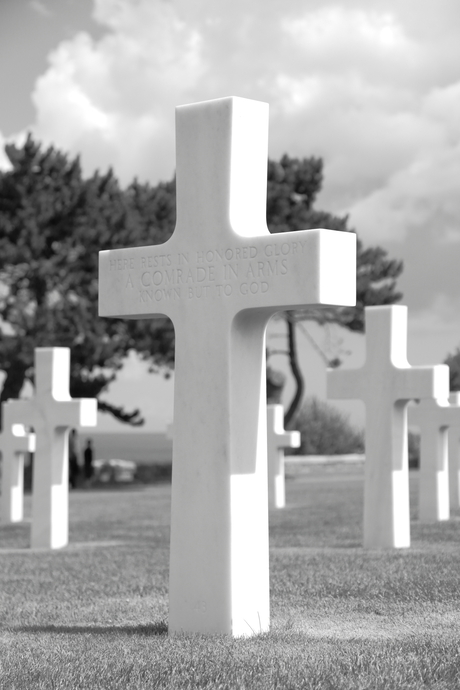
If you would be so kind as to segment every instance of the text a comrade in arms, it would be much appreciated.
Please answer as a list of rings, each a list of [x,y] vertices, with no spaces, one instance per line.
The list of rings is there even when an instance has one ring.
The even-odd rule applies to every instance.
[[[274,276],[282,276],[288,273],[289,255],[303,254],[307,240],[301,239],[267,244],[261,248],[252,244],[242,247],[186,252],[168,253],[164,252],[165,245],[158,247],[159,253],[145,253],[155,251],[155,247],[139,247],[136,252],[137,256],[109,259],[109,269],[128,273],[124,283],[125,290],[138,289],[137,299],[142,303],[174,300],[180,300],[184,298],[200,298],[229,296],[234,292],[231,283],[236,280],[239,285],[238,292],[243,295],[262,293],[269,289],[268,279]],[[187,291],[182,293],[181,285]]]
[[[211,264],[256,259],[261,253],[256,246],[251,245],[244,247],[203,250],[204,251],[169,253],[156,253],[138,257],[110,258],[109,263],[109,270],[138,270],[150,268],[170,267],[174,265],[201,264]],[[282,257],[303,252],[307,240],[299,240],[277,244],[268,244],[263,247],[263,255],[268,258]],[[136,259],[140,260],[140,264]]]

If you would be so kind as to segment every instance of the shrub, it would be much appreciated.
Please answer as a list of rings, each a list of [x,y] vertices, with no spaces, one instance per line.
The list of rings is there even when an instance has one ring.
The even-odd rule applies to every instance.
[[[318,400],[315,396],[306,400],[295,419],[293,427],[301,432],[301,447],[296,451],[300,454],[311,454],[326,455],[360,453],[364,452],[364,433],[354,428],[349,421],[348,416],[338,410],[326,402]]]

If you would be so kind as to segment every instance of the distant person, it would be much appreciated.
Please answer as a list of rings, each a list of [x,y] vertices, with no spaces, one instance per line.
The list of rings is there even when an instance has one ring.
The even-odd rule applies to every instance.
[[[76,430],[72,429],[69,436],[69,482],[72,489],[75,489],[77,486],[80,469],[78,461],[77,441],[77,437]]]
[[[85,479],[88,484],[93,476],[93,452],[92,443],[90,439],[88,439],[84,451],[84,467]]]

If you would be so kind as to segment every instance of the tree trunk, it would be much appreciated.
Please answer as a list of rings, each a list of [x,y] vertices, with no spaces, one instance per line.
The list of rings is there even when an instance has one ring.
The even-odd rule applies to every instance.
[[[19,398],[20,393],[24,384],[27,367],[23,364],[14,360],[5,371],[6,375],[0,395],[0,428],[2,428],[2,403],[10,399],[15,399]]]
[[[285,429],[289,428],[290,423],[296,415],[298,411],[303,398],[304,390],[304,379],[298,363],[297,344],[296,340],[295,319],[293,312],[285,311],[288,334],[288,342],[289,360],[290,368],[296,384],[296,390],[293,398],[284,418],[284,425]]]

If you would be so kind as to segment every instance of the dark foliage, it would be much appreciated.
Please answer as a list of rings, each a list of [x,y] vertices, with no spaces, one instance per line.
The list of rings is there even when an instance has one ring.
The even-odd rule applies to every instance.
[[[448,354],[444,362],[446,364],[449,366],[450,386],[450,391],[460,391],[460,348],[457,348],[454,353]]]
[[[364,453],[364,440],[363,433],[354,429],[345,415],[329,404],[314,397],[306,399],[295,419],[294,427],[301,432],[301,446],[297,453],[302,454],[313,454],[326,455],[360,453]]]
[[[285,426],[289,425],[296,414],[302,401],[305,387],[302,373],[298,364],[297,355],[295,322],[303,320],[311,320],[320,324],[335,323],[350,330],[360,332],[364,331],[364,307],[369,306],[392,304],[401,300],[402,294],[396,290],[396,281],[403,269],[403,262],[389,259],[385,250],[380,247],[364,248],[362,243],[358,238],[357,247],[357,305],[352,308],[331,307],[311,308],[294,312],[285,312],[288,347],[287,352],[292,374],[296,382],[296,391],[285,416]],[[323,165],[321,159],[316,158],[298,159],[284,155],[279,162],[269,161],[268,172],[267,222],[271,232],[284,232],[303,229],[324,228],[346,232],[353,232],[348,226],[348,216],[339,216],[316,210],[313,205],[323,183]],[[338,366],[341,362],[335,361],[333,366]]]
[[[115,377],[130,349],[134,349],[149,362],[152,370],[168,372],[174,362],[174,330],[169,319],[133,321],[97,318],[97,264],[99,251],[126,246],[140,246],[162,243],[172,234],[175,223],[175,180],[154,187],[135,181],[123,191],[110,169],[104,176],[98,172],[88,179],[83,179],[78,157],[72,160],[52,147],[45,150],[30,136],[22,147],[7,145],[6,150],[13,169],[0,175],[0,369],[6,373],[0,401],[18,397],[25,380],[33,380],[33,350],[41,346],[66,346],[72,349],[71,395],[78,397],[99,397]],[[268,172],[267,221],[272,233],[320,227],[348,232],[347,219],[315,210],[313,206],[323,181],[323,164],[319,158],[297,159],[284,155],[279,162],[269,161]],[[388,259],[385,251],[378,247],[365,249],[358,241],[358,303],[356,308],[325,308],[286,313],[289,360],[298,387],[287,415],[287,423],[291,420],[303,398],[303,378],[297,362],[295,324],[300,319],[337,323],[352,330],[363,331],[363,306],[396,302],[402,297],[396,290],[396,280],[402,270],[402,263]],[[143,423],[138,410],[127,411],[99,401],[100,408],[131,424]]]
[[[110,169],[104,176],[97,172],[87,180],[83,179],[78,158],[71,160],[52,147],[44,150],[29,136],[23,147],[7,146],[6,151],[13,167],[9,172],[0,172],[0,322],[2,329],[0,344],[0,369],[6,373],[0,400],[18,397],[25,380],[33,380],[33,353],[35,347],[66,346],[72,350],[70,392],[75,397],[97,397],[106,390],[130,349],[138,349],[158,366],[171,364],[173,328],[164,328],[156,321],[134,322],[99,318],[97,312],[98,276],[98,251],[117,247],[163,242],[172,231],[174,211],[173,182],[153,188],[134,183],[123,192]],[[128,411],[100,401],[100,408],[131,424],[143,423],[139,410]]]

